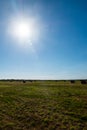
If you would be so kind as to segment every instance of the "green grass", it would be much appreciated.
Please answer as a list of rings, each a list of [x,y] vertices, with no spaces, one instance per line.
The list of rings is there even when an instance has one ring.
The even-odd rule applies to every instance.
[[[15,82],[17,81],[11,82],[6,81],[4,82],[0,82],[0,130],[87,130],[87,85],[81,85],[79,81],[76,81],[76,83],[72,84],[68,81],[65,82],[61,81],[56,82],[54,81],[41,81],[33,82],[31,83],[27,82],[23,84],[22,82]]]

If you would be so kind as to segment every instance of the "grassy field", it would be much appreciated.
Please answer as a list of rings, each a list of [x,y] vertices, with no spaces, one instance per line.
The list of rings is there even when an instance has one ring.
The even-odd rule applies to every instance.
[[[69,82],[71,81],[38,81],[30,82],[28,81],[25,83],[17,81],[9,82],[11,81],[0,81],[0,130],[87,130],[87,86],[86,84],[84,85],[79,82],[81,81],[77,81],[74,83]]]

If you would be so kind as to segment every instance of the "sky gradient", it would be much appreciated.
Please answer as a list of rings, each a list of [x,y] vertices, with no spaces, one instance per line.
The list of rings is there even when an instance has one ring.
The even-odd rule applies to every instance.
[[[31,0],[0,0],[0,79],[33,79],[86,79],[87,77],[87,1],[85,0]],[[10,37],[7,32],[8,25],[11,18],[11,17],[15,18],[14,17],[19,14],[29,16],[37,17],[39,19],[41,28],[41,36],[36,43],[33,44],[33,50],[29,47],[27,48],[19,46],[19,44],[15,42],[15,40]]]

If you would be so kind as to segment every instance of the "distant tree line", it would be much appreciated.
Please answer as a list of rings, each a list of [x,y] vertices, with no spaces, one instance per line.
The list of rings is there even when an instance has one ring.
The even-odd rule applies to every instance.
[[[28,82],[32,83],[33,82],[40,82],[44,81],[42,82],[46,81],[49,82],[47,81],[51,82],[54,81],[52,82],[57,82],[62,81],[68,83],[66,82],[71,82],[69,83],[73,84],[77,81],[78,81],[82,84],[87,84],[87,79],[77,80],[32,80],[18,79],[1,79],[0,81],[5,82],[20,82],[24,83]]]

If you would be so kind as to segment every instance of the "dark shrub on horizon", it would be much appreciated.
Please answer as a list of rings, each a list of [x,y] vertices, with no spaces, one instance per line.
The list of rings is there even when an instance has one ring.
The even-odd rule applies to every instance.
[[[26,83],[25,79],[24,81],[23,79],[23,83]]]
[[[81,80],[81,84],[86,84],[87,83],[86,80]]]
[[[13,80],[10,80],[10,82],[13,82]]]
[[[58,80],[53,80],[56,82],[58,82]]]
[[[33,82],[33,80],[29,80],[29,82]]]
[[[66,80],[63,81],[66,82]]]
[[[74,84],[75,82],[75,80],[71,80],[70,82]]]

